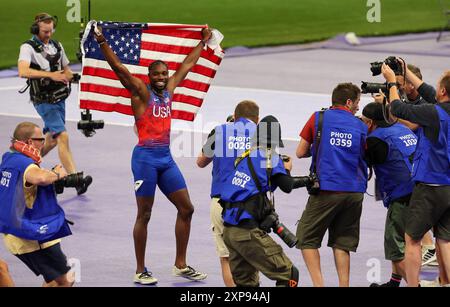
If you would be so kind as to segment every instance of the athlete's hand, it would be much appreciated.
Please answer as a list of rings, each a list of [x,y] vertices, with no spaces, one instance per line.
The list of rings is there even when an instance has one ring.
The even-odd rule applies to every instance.
[[[212,32],[210,28],[208,26],[207,28],[203,28],[202,31],[202,41],[206,42],[205,43],[211,38]]]
[[[97,42],[100,43],[106,41],[102,33],[102,29],[101,26],[95,25],[93,28],[94,32],[94,36]]]

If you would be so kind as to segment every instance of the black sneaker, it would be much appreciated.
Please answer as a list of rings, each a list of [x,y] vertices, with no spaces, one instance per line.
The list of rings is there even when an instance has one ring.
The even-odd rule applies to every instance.
[[[89,186],[92,182],[93,181],[92,177],[88,175],[89,176],[84,177],[83,180],[82,184],[80,186],[76,187],[77,195],[81,195],[85,193],[87,190]]]
[[[390,281],[382,284],[374,283],[370,284],[369,288],[370,287],[399,287],[399,285],[396,285]]]

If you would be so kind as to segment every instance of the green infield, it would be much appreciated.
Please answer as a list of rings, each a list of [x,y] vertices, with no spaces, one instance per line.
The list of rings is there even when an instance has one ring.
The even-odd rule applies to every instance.
[[[241,45],[251,47],[301,43],[326,39],[339,33],[354,32],[359,36],[380,35],[426,31],[439,29],[444,22],[438,0],[320,0],[192,0],[188,1],[174,0],[153,1],[149,0],[91,0],[91,19],[137,22],[157,22],[207,24],[220,30],[225,36],[223,43],[224,48]],[[81,17],[87,16],[87,0],[3,0],[0,15],[2,22],[0,53],[0,68],[15,66],[17,61],[19,45],[30,37],[29,29],[35,15],[40,12],[46,12],[59,16],[59,23],[54,38],[62,42],[69,57],[73,62],[78,44],[78,34],[81,24],[74,22],[68,22],[67,17],[74,4],[81,3]],[[373,6],[367,4],[373,2],[381,3],[380,22],[371,23],[367,19],[367,13]]]

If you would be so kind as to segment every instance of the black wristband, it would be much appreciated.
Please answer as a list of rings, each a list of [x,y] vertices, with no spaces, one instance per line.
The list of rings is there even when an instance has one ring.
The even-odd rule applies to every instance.
[[[51,172],[52,172],[57,176],[57,180],[60,180],[60,174],[56,172],[52,169]]]
[[[392,88],[390,87],[397,86],[397,83],[395,82],[389,82],[387,85],[389,90]]]

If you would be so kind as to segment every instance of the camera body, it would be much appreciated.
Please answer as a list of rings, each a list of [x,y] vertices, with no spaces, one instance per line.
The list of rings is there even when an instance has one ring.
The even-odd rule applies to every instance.
[[[228,116],[226,120],[226,122],[234,122],[235,120],[234,119],[234,115],[232,114]]]
[[[283,162],[289,162],[290,161],[290,157],[286,155],[283,154],[281,155],[280,156]]]
[[[80,81],[81,77],[81,75],[77,73],[74,73],[72,78],[71,82],[78,83]]]
[[[381,67],[384,62],[387,65],[394,71],[395,75],[402,75],[403,71],[402,66],[394,56],[391,56],[387,58],[382,62],[374,62],[370,63],[371,67],[370,69],[372,72],[372,76],[376,76],[381,74]]]
[[[263,220],[260,224],[259,228],[268,233],[270,233],[272,229],[288,246],[292,248],[297,244],[298,240],[296,236],[283,224],[279,222],[279,218],[277,213],[272,210]]]
[[[71,174],[65,177],[54,182],[54,186],[56,194],[62,194],[64,191],[64,187],[77,187],[83,184],[83,172],[79,172],[77,173]]]
[[[92,120],[92,114],[88,112],[84,113],[83,111],[81,114],[81,119],[82,120],[78,121],[77,126],[78,130],[81,130],[83,134],[87,137],[92,137],[95,133],[95,129],[103,129],[104,127],[104,121],[102,120]]]
[[[309,176],[310,178],[310,183],[311,184],[307,185],[307,188],[309,195],[315,195],[319,194],[320,190],[320,184],[319,179],[316,173],[312,172],[311,173]]]

